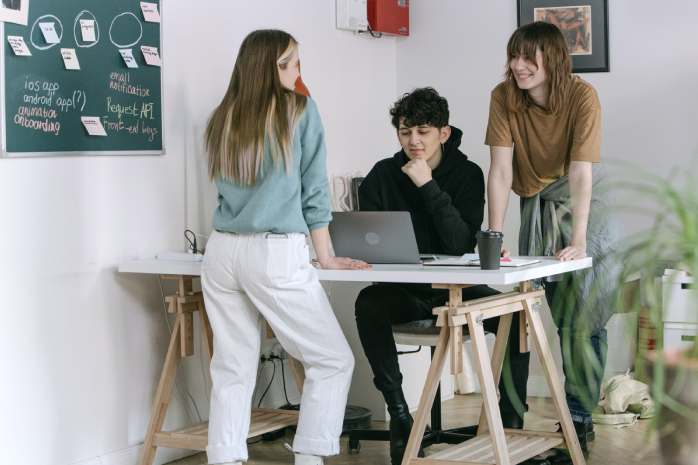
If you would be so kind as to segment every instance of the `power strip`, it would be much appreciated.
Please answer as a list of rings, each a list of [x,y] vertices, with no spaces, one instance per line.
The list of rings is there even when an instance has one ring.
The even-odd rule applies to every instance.
[[[162,252],[156,255],[156,259],[167,260],[185,261],[194,262],[201,262],[203,259],[203,254],[197,253],[196,254],[190,253],[168,252]]]

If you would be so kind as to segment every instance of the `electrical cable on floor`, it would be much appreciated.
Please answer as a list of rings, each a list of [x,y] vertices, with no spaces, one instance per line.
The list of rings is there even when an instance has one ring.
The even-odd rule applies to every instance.
[[[295,410],[296,408],[296,404],[291,404],[288,398],[287,393],[285,378],[284,361],[280,356],[272,355],[274,356],[270,356],[270,360],[275,364],[275,360],[279,360],[281,365],[282,379],[282,383],[285,400],[286,400],[286,404],[278,408],[282,409]]]
[[[284,369],[284,364],[283,359],[279,358],[281,365],[282,375],[283,389],[285,398],[287,405],[291,405],[288,398],[287,394]]]
[[[269,384],[261,397],[258,404],[258,408],[260,407],[263,400],[263,399],[267,393],[273,381],[275,374],[276,369],[276,365],[273,362],[273,367],[274,367],[271,379],[270,380]]]
[[[265,366],[269,359],[265,359],[258,368],[257,379],[256,377],[255,388],[255,393],[257,389],[259,385],[259,381],[261,377],[263,370]],[[253,400],[254,398],[254,392],[253,394]]]
[[[277,378],[277,380],[276,384],[279,391],[282,392],[284,388],[283,383],[283,375],[281,378]],[[274,359],[273,362],[274,364],[276,359],[280,360],[280,357],[274,356],[270,356],[270,359]],[[285,404],[278,408],[285,408],[286,406]],[[283,371],[283,362],[282,364],[282,373]]]

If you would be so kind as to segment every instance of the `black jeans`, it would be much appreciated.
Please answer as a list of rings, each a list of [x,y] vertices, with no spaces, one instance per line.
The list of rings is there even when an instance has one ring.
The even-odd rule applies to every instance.
[[[444,289],[433,289],[430,285],[385,283],[372,285],[362,290],[358,297],[355,305],[357,326],[363,348],[374,373],[374,384],[380,391],[389,392],[401,388],[403,378],[399,368],[397,350],[390,326],[414,321],[437,318],[431,313],[434,307],[442,306],[449,300],[449,291]],[[526,404],[526,392],[530,357],[530,353],[519,353],[519,311],[513,314],[512,324],[500,384],[500,410],[504,413],[513,413],[518,410],[521,416],[529,408]],[[462,289],[463,301],[499,294],[499,292],[483,285]],[[499,317],[484,320],[484,328],[486,332],[497,333]]]

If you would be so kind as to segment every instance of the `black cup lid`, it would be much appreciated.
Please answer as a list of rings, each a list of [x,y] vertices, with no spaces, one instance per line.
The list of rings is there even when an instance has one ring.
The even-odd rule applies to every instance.
[[[477,238],[492,239],[494,239],[503,238],[503,234],[501,232],[488,230],[486,231],[478,231],[476,235]]]

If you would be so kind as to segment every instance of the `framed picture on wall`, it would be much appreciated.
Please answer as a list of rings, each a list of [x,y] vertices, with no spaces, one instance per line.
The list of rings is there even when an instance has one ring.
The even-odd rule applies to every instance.
[[[518,0],[518,27],[536,21],[543,21],[554,24],[559,27],[567,43],[573,62],[573,73],[598,72],[609,72],[608,0],[584,0],[580,1],[558,0]]]
[[[28,8],[29,0],[0,0],[0,21],[21,24],[26,26],[28,18]]]

